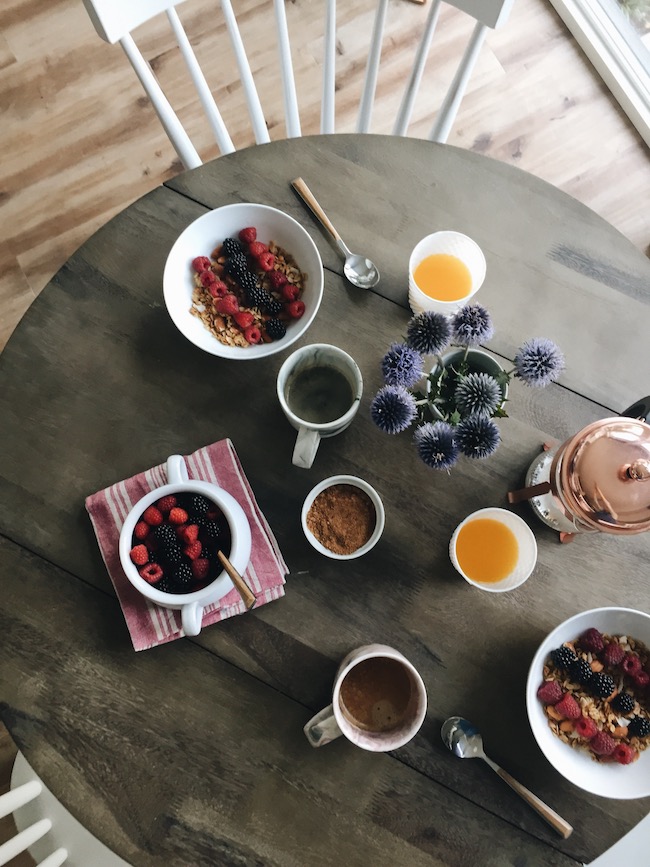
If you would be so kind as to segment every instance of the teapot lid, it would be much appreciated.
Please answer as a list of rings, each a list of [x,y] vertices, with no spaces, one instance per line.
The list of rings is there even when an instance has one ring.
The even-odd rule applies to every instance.
[[[557,475],[558,493],[570,510],[593,529],[614,533],[637,533],[650,529],[650,424],[640,419],[618,417],[597,421],[587,426],[567,442],[562,452]]]

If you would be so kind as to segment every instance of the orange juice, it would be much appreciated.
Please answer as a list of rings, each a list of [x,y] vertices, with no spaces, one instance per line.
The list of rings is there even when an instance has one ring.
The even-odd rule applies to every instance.
[[[514,569],[517,563],[519,552],[518,541],[511,529],[498,520],[490,518],[478,518],[470,521],[460,529],[456,542],[456,558],[462,570],[470,579],[479,583],[495,583],[507,577]]]
[[[419,289],[430,298],[440,301],[455,301],[463,299],[469,295],[472,287],[472,280],[470,272],[466,265],[455,256],[443,253],[428,255],[415,267],[413,277]]]

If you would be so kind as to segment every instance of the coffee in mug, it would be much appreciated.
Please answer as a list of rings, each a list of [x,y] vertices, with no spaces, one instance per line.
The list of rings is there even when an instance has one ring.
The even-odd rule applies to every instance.
[[[418,732],[426,713],[427,699],[424,684],[418,672],[399,651],[384,645],[368,645],[355,650],[344,659],[340,666],[334,683],[332,704],[311,719],[303,729],[312,746],[321,746],[343,735],[358,746],[371,751],[385,751],[395,749],[409,741]]]
[[[352,387],[348,379],[341,371],[330,365],[322,365],[303,368],[288,383],[285,396],[287,403],[296,416],[308,422],[319,424],[330,423],[342,417],[348,411],[354,400]]]

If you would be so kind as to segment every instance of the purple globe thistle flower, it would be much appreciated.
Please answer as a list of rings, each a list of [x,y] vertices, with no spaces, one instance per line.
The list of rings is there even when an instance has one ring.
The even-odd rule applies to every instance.
[[[452,318],[452,331],[455,342],[463,346],[475,346],[490,340],[494,332],[491,316],[486,308],[479,304],[465,305]]]
[[[415,432],[414,439],[419,456],[426,465],[434,469],[443,470],[448,470],[455,464],[458,458],[458,448],[454,436],[454,429],[446,422],[439,421],[432,423],[428,422],[419,427]]]
[[[490,418],[479,416],[470,416],[459,423],[456,429],[456,441],[461,452],[469,458],[480,459],[490,456],[497,448],[501,439],[499,430],[495,422]]]
[[[405,388],[401,386],[392,386],[386,385],[378,392],[371,403],[370,411],[372,420],[380,430],[388,434],[396,434],[406,429],[412,422],[416,414],[416,404],[413,395]]]
[[[393,343],[381,362],[381,368],[386,384],[396,386],[412,387],[420,378],[423,372],[423,360],[419,353],[404,343]]]
[[[451,326],[448,319],[444,314],[433,311],[425,311],[412,317],[407,326],[407,344],[412,348],[421,353],[439,354],[448,346],[451,336]]]
[[[521,346],[514,358],[515,376],[520,377],[528,386],[544,387],[557,379],[564,368],[565,362],[563,354],[554,342],[545,338],[533,338]]]
[[[461,414],[465,416],[478,415],[486,417],[490,417],[502,401],[501,389],[495,378],[486,373],[480,372],[473,372],[462,378],[456,388],[454,396],[456,405]]]

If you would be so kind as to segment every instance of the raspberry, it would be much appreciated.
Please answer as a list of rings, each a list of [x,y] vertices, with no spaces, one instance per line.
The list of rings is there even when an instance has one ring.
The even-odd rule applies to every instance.
[[[616,747],[616,741],[606,732],[600,731],[590,740],[590,748],[596,755],[603,756],[607,756],[611,755]]]
[[[187,544],[191,544],[197,540],[199,535],[199,527],[195,524],[189,524],[181,527],[177,533],[178,537]]]
[[[236,296],[232,292],[220,298],[216,301],[216,308],[219,313],[223,315],[233,315],[239,312],[239,305]]]
[[[638,753],[627,744],[623,743],[618,743],[612,753],[612,758],[617,762],[624,765],[629,764],[637,758]]]
[[[173,495],[167,495],[159,500],[156,504],[156,508],[164,515],[168,514],[173,507],[177,505],[177,498]]]
[[[214,298],[220,298],[226,296],[230,291],[227,286],[222,280],[217,280],[209,286],[209,291],[210,295]]]
[[[200,281],[203,287],[206,288],[215,283],[217,280],[216,276],[212,270],[207,270],[200,273]]]
[[[183,508],[175,507],[170,511],[169,516],[168,515],[170,523],[177,525],[186,524],[188,520],[188,516],[187,512]]]
[[[288,283],[288,279],[285,274],[277,270],[269,272],[268,277],[271,284],[274,289],[278,290],[282,287]]]
[[[159,581],[163,576],[163,569],[158,563],[150,563],[138,570],[141,577],[149,584],[153,584]]]
[[[149,506],[142,515],[142,520],[153,527],[159,526],[163,521],[163,514],[154,506]]]
[[[566,693],[562,699],[554,705],[555,709],[565,718],[570,719],[578,719],[581,715],[581,711],[580,706],[574,697],[570,693]]]
[[[294,301],[290,302],[286,305],[286,310],[290,317],[296,319],[301,318],[305,311],[305,303],[299,300]]]
[[[208,559],[202,558],[194,559],[191,564],[192,574],[196,580],[201,581],[205,579],[209,574],[210,564]]]
[[[564,693],[560,685],[555,681],[544,681],[537,691],[537,696],[542,703],[552,705],[557,703],[562,697]]]
[[[621,646],[616,642],[609,642],[605,647],[602,655],[602,659],[604,663],[612,667],[618,666],[622,661],[625,655],[625,652]]]
[[[264,253],[257,257],[259,266],[262,270],[268,272],[272,270],[275,262],[275,258],[273,254],[268,251]]]
[[[595,628],[593,627],[586,630],[581,636],[579,640],[581,647],[586,650],[597,653],[603,649],[604,645],[603,635]]]
[[[249,244],[253,243],[256,239],[257,235],[256,228],[252,227],[246,227],[239,232],[238,236],[241,241],[245,243]]]
[[[257,258],[268,251],[268,246],[258,241],[253,241],[249,246],[249,252],[253,257]]]
[[[195,560],[199,558],[201,554],[202,550],[202,546],[201,542],[197,540],[190,543],[183,548],[183,554],[191,560]]]
[[[199,256],[192,260],[192,266],[197,273],[200,273],[210,269],[211,265],[210,259],[204,256]]]
[[[143,521],[139,521],[135,526],[133,535],[138,540],[142,541],[146,538],[150,531],[150,527],[147,523]]]
[[[260,342],[261,338],[261,332],[259,328],[255,325],[251,325],[244,330],[244,336],[249,344],[256,344]]]
[[[298,300],[300,292],[299,288],[297,286],[287,282],[279,289],[281,297],[286,301],[290,302]],[[278,273],[277,271],[272,273]]]
[[[146,546],[141,544],[142,545],[136,545],[129,553],[130,558],[136,566],[143,566],[149,562],[149,551]]]
[[[629,675],[633,676],[642,669],[640,658],[635,653],[627,652],[621,664],[624,672]]]
[[[641,670],[633,675],[633,679],[636,686],[642,689],[648,686],[650,682],[650,676],[646,671]]]
[[[577,719],[574,725],[574,729],[581,738],[588,740],[592,739],[597,734],[598,730],[597,726],[593,719],[585,716],[582,716]]]
[[[254,324],[254,316],[250,312],[246,311],[241,311],[234,314],[233,318],[237,325],[242,329],[245,329]]]

